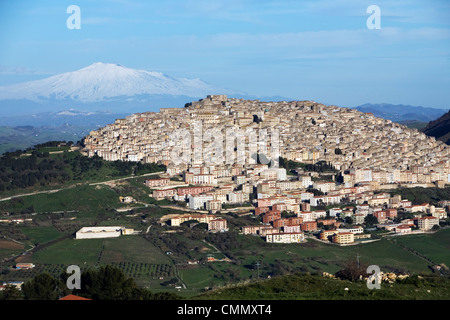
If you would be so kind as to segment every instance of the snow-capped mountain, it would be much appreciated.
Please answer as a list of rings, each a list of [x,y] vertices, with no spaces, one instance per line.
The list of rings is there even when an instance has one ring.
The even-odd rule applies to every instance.
[[[79,70],[65,73],[38,80],[8,86],[0,87],[0,100],[29,100],[37,102],[45,100],[71,100],[83,103],[100,102],[106,100],[114,100],[133,97],[139,95],[161,95],[197,97],[203,97],[209,94],[228,94],[237,92],[213,86],[198,79],[174,78],[162,73],[131,69],[118,64],[104,63],[99,62]]]

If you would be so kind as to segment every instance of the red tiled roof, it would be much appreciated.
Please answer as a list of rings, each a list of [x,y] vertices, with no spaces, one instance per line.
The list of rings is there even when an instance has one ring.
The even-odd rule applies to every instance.
[[[64,297],[59,299],[60,300],[92,300],[90,299],[78,296],[71,294],[69,295],[68,295]]]

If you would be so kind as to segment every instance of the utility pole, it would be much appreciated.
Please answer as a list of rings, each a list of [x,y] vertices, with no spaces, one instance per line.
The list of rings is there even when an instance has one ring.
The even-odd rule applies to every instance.
[[[256,264],[257,268],[257,274],[259,280],[259,267],[260,265],[259,260]]]

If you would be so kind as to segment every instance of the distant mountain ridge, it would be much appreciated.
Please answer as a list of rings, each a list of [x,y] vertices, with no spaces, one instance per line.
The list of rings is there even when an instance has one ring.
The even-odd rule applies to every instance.
[[[447,144],[450,145],[450,109],[448,112],[439,118],[433,121],[429,122],[429,124],[421,131],[424,133],[429,136],[433,136],[434,137],[438,140],[442,141]]]
[[[223,94],[237,98],[270,100],[275,101],[290,99],[278,96],[270,97],[258,97],[239,91],[215,86],[199,79],[177,78],[159,72],[131,69],[118,64],[98,62],[76,71],[59,74],[43,79],[6,86],[0,86],[0,116],[21,115],[29,115],[34,113],[53,112],[70,109],[83,110],[108,110],[114,113],[132,113],[150,111],[156,112],[165,107],[182,107],[185,103],[197,100],[208,95]]]
[[[55,112],[42,112],[26,115],[8,115],[0,117],[0,154],[7,151],[12,151],[29,148],[36,144],[43,143],[49,141],[58,141],[62,140],[73,141],[79,141],[91,131],[99,128],[113,122],[118,118],[125,118],[129,113],[113,113],[105,111],[81,111],[72,109]]]
[[[55,112],[44,112],[32,113],[28,115],[18,115],[4,116],[0,117],[0,126],[7,126],[11,127],[18,126],[29,126],[38,127],[45,126],[54,127],[71,125],[69,126],[79,126],[95,128],[115,121],[115,119],[124,117],[128,115],[128,113],[115,113],[104,111],[81,111],[73,109],[64,110]]]
[[[403,105],[402,104],[398,105],[383,103],[377,104],[367,103],[360,106],[355,107],[356,110],[367,113],[373,113],[374,116],[397,122],[405,121],[414,120],[422,122],[428,122],[436,119],[443,115],[447,111],[444,109],[432,108],[419,106]]]
[[[43,79],[4,87],[0,87],[0,99],[24,99],[34,101],[47,100],[74,100],[84,103],[97,102],[124,96],[155,95],[165,95],[199,97],[209,94],[227,94],[236,92],[208,84],[199,79],[175,78],[162,73],[131,69],[118,64],[98,62],[76,71],[63,73]]]
[[[142,111],[158,111],[160,107],[172,107],[181,106],[190,101],[211,94],[245,95],[245,93],[215,86],[198,79],[176,78],[162,73],[128,68],[118,64],[98,62],[76,71],[59,74],[44,79],[0,87],[0,115],[23,114],[65,110],[73,108],[83,110],[109,110],[113,112],[121,112],[130,113]]]

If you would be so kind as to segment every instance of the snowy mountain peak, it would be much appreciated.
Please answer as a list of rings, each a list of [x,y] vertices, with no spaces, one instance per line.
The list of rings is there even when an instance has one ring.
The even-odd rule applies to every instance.
[[[43,79],[4,87],[0,87],[0,100],[12,99],[16,100],[21,99],[36,101],[50,100],[63,101],[73,101],[85,103],[119,99],[139,95],[163,95],[196,97],[203,97],[209,94],[233,94],[233,91],[220,88],[210,85],[198,79],[174,78],[159,72],[131,69],[118,64],[98,62],[76,71],[59,74]]]

